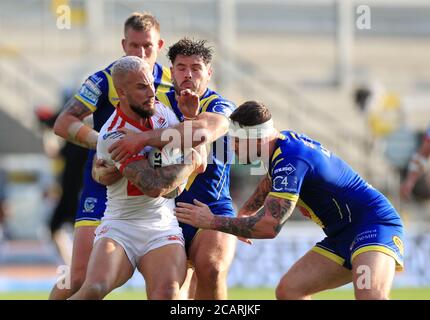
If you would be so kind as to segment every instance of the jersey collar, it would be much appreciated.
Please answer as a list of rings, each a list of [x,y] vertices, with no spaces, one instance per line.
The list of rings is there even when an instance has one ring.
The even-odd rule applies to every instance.
[[[120,104],[118,104],[117,108],[117,112],[119,116],[127,122],[134,126],[142,131],[146,131],[153,130],[154,128],[152,117],[148,118],[149,122],[150,128],[149,128],[144,125],[145,123],[142,121],[139,122],[132,119],[125,114],[122,110]]]

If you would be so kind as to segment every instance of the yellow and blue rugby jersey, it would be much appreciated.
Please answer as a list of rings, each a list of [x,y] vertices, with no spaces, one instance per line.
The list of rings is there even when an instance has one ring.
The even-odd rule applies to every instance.
[[[227,135],[214,142],[213,141],[211,151],[208,156],[208,165],[206,171],[200,175],[192,174],[189,178],[185,190],[175,200],[190,203],[192,203],[193,199],[197,199],[209,205],[221,205],[224,203],[230,203],[231,199],[229,190],[230,180],[230,165],[234,156],[233,152],[230,145],[229,137]],[[200,108],[199,113],[206,112],[211,112],[220,114],[229,117],[236,107],[233,103],[225,99],[215,92],[208,88],[200,100]],[[178,106],[174,90],[164,93],[157,93],[157,98],[165,105],[171,108],[176,115],[179,121],[184,121],[184,117]],[[217,146],[222,149],[217,151]]]
[[[169,68],[165,67],[158,63],[156,63],[153,70],[154,84],[156,92],[166,92],[170,91],[173,87],[171,77],[171,73]]]
[[[75,96],[76,99],[80,101],[93,112],[94,122],[94,129],[98,132],[113,112],[119,101],[118,96],[114,87],[111,75],[111,69],[115,61],[106,68],[95,73],[86,79],[79,91]],[[156,91],[165,92],[169,91],[172,87],[170,70],[157,63],[156,63],[153,70],[154,84]]]
[[[283,131],[277,141],[270,163],[268,173],[272,182],[272,188],[269,195],[286,199],[297,201],[297,205],[301,212],[322,227],[326,235],[333,235],[352,223],[369,222],[380,222],[389,221],[400,218],[387,199],[383,195],[364,180],[344,161],[326,149],[318,142],[304,135],[289,131]]]
[[[94,125],[93,126],[94,130],[99,131],[104,124],[109,118],[115,109],[119,101],[117,93],[114,87],[111,72],[112,67],[115,62],[112,62],[108,67],[89,76],[82,85],[79,91],[75,96],[76,99],[80,101],[93,112]],[[153,70],[154,84],[156,91],[164,92],[169,91],[172,87],[170,69],[156,63]],[[88,156],[87,167],[91,168],[93,157],[95,153],[95,150],[90,150]]]

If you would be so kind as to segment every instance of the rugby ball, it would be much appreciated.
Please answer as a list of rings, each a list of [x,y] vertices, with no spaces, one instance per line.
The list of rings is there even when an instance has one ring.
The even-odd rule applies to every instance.
[[[168,166],[178,164],[184,164],[184,156],[182,152],[179,148],[175,149],[170,149],[166,148],[160,149],[156,148],[152,148],[148,155],[148,160],[152,167],[156,168]],[[169,199],[175,198],[181,194],[185,188],[187,183],[188,179],[185,179],[178,187],[167,194],[162,196]]]

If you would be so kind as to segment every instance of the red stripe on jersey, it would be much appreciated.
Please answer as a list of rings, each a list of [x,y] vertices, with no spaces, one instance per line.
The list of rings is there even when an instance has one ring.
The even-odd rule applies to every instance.
[[[139,129],[142,131],[146,131],[153,130],[154,126],[153,125],[152,118],[150,118],[145,120],[149,120],[149,122],[150,128],[146,127],[145,124],[146,123],[140,123],[132,119],[125,114],[121,109],[119,105],[118,105],[117,109],[117,113],[121,116],[120,117],[130,124]],[[143,117],[142,120],[144,120]]]
[[[129,181],[127,181],[127,195],[130,196],[140,196],[145,194],[131,182]],[[140,156],[135,156],[131,158],[126,160],[120,167],[120,172],[122,173],[125,167],[129,164],[133,162],[141,160],[146,158],[147,157],[142,155]]]
[[[129,181],[127,181],[127,195],[130,196],[141,196],[145,194],[131,182]]]
[[[118,112],[117,112],[112,122],[107,131],[111,131],[114,127],[116,124],[118,120],[119,116]]]
[[[123,118],[120,124],[117,129],[120,129],[124,127],[126,123],[126,122]]]

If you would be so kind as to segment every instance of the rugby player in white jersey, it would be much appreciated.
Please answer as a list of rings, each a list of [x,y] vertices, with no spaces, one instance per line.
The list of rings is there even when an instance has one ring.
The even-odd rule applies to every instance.
[[[88,148],[88,158],[84,172],[84,181],[79,204],[75,219],[72,258],[70,268],[70,273],[64,274],[68,279],[69,286],[64,285],[65,278],[60,277],[51,292],[49,299],[56,300],[65,300],[79,290],[85,278],[87,267],[93,244],[95,230],[100,223],[106,208],[106,184],[113,184],[119,177],[118,170],[114,167],[102,167],[104,174],[101,181],[91,177],[91,165],[94,157],[98,135],[101,128],[114,111],[119,100],[111,77],[111,70],[113,62],[109,66],[90,75],[82,85],[79,91],[65,105],[54,126],[55,133],[68,141]],[[157,58],[163,47],[164,43],[160,33],[160,25],[155,16],[147,12],[135,12],[128,17],[124,24],[124,36],[121,43],[125,56],[137,56],[146,60],[153,69],[154,83],[157,92],[171,90],[170,70],[156,62]],[[90,129],[82,120],[91,114],[93,121],[93,125]]]
[[[97,144],[97,157],[112,163],[119,169],[124,177],[107,188],[107,208],[101,224],[96,230],[93,250],[91,254],[85,280],[81,289],[69,299],[101,299],[114,289],[124,284],[133,274],[136,267],[145,279],[148,299],[173,299],[178,298],[180,287],[185,279],[186,269],[186,257],[182,232],[173,213],[174,200],[162,197],[178,187],[193,172],[202,168],[202,158],[194,149],[190,150],[189,156],[183,164],[176,164],[155,169],[151,166],[147,157],[151,147],[145,148],[137,155],[122,163],[112,161],[107,149],[124,134],[119,129],[137,132],[172,126],[178,123],[173,112],[155,100],[155,91],[150,67],[145,61],[137,57],[129,56],[120,59],[113,65],[112,78],[120,100],[119,106],[101,129]]]

